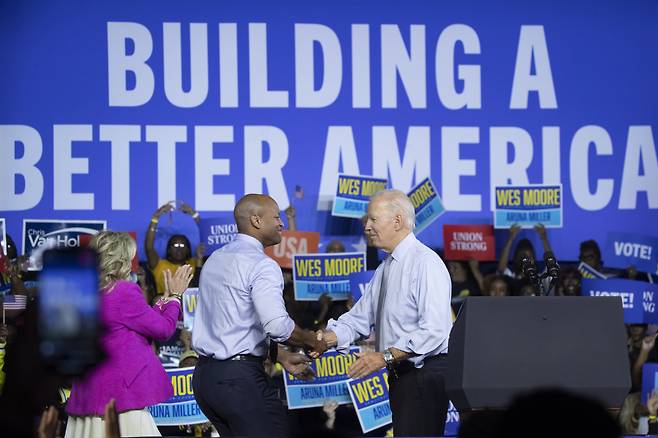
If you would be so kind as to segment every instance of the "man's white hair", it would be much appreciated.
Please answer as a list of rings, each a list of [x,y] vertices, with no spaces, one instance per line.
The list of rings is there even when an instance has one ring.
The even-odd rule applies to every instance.
[[[384,190],[377,192],[371,196],[370,203],[378,199],[385,201],[387,209],[394,215],[401,214],[403,221],[403,225],[410,230],[415,229],[415,209],[409,197],[403,192],[399,190],[392,189],[390,190]]]

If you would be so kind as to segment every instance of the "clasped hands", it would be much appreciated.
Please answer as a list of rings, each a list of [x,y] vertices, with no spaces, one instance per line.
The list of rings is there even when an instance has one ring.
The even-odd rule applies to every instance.
[[[379,352],[363,352],[355,354],[358,359],[348,368],[348,375],[352,378],[362,378],[386,366],[383,353]],[[316,342],[314,347],[306,353],[314,359],[320,357],[328,348],[337,346],[337,336],[333,331],[323,330],[316,331]]]

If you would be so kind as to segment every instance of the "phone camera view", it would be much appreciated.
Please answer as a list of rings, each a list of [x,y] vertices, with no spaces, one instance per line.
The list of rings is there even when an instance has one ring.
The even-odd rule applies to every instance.
[[[39,313],[40,352],[44,359],[53,364],[62,374],[73,375],[81,374],[98,360],[98,339],[100,331],[99,310],[100,299],[99,292],[99,284],[96,253],[92,249],[77,248],[48,250],[44,254],[44,265],[40,275]]]

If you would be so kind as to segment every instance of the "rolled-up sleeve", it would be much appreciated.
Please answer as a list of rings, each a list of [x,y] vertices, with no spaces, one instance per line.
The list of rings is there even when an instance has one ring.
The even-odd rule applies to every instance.
[[[374,322],[373,299],[373,293],[372,286],[375,279],[379,282],[379,278],[376,274],[368,284],[364,293],[354,306],[350,311],[340,316],[337,320],[331,319],[328,321],[326,329],[334,332],[337,337],[337,341],[336,350],[343,354],[348,354],[351,343],[361,338],[368,337]]]
[[[287,313],[282,293],[283,285],[283,277],[280,268],[274,260],[268,258],[263,260],[255,266],[251,276],[251,294],[258,318],[261,323],[265,333],[274,341],[280,343],[286,341],[291,335],[294,329],[295,324],[291,317]]]
[[[418,310],[418,329],[410,333],[403,333],[392,347],[417,355],[410,360],[416,363],[421,362],[427,354],[435,352],[438,347],[448,339],[450,327],[445,321],[451,321],[451,310],[450,306],[451,284],[447,271],[438,269],[424,259],[418,266],[418,274],[415,289],[415,294]]]

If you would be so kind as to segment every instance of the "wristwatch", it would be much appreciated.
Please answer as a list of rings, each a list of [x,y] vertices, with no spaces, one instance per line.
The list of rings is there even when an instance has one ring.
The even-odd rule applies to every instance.
[[[387,349],[383,351],[383,355],[386,366],[387,369],[391,370],[394,364],[394,357],[390,350]]]

